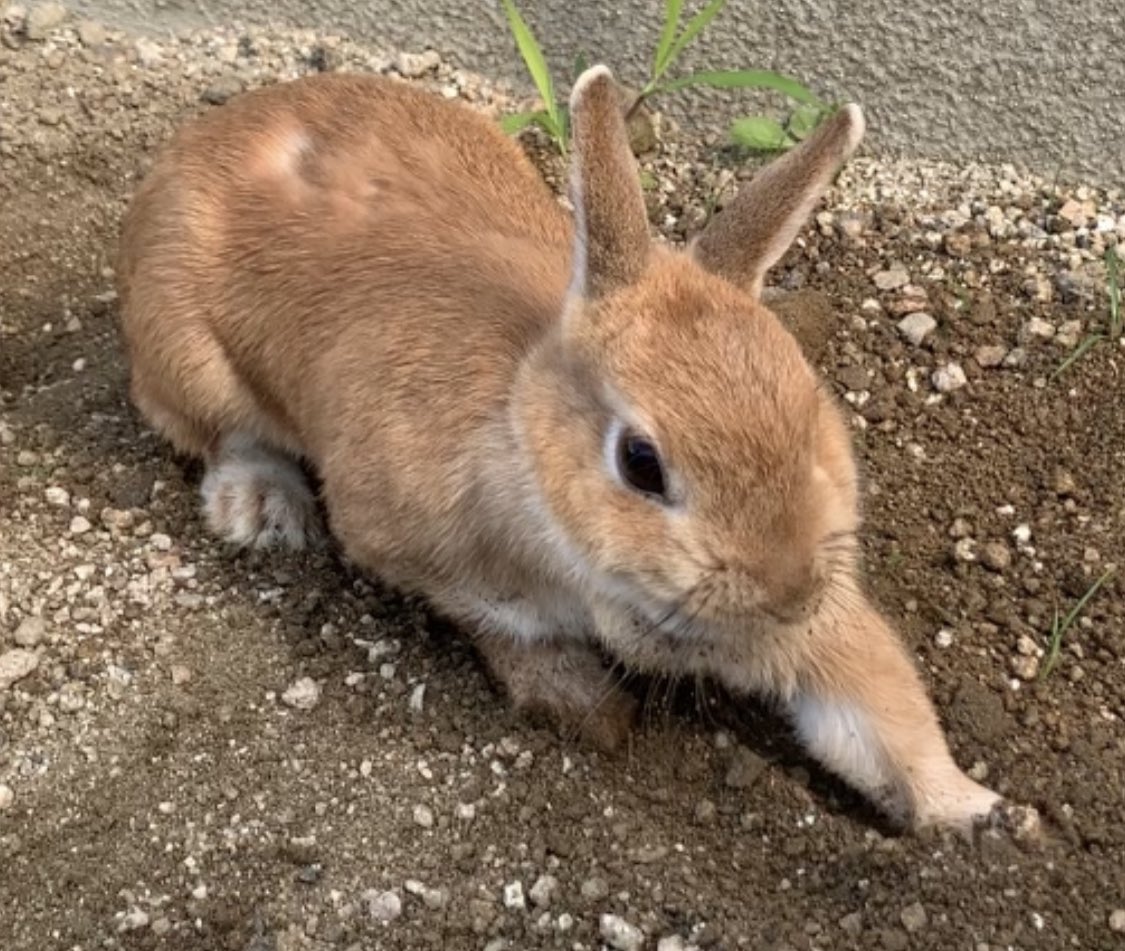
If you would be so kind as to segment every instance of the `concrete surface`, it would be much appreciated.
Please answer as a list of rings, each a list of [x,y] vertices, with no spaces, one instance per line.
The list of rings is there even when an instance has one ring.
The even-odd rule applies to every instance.
[[[919,0],[770,0],[732,0],[695,49],[689,63],[698,68],[772,67],[796,76],[827,96],[855,98],[869,110],[872,149],[962,162],[973,159],[1016,162],[1042,174],[1085,179],[1102,184],[1125,184],[1125,15],[1118,4],[1102,0],[950,0],[938,6]],[[524,78],[498,0],[253,0],[84,0],[76,5],[111,22],[149,29],[236,19],[249,23],[277,22],[343,30],[357,38],[402,48],[436,47],[469,68],[513,78]],[[642,79],[659,31],[662,0],[523,0],[521,7],[560,71],[566,70],[579,50],[613,65],[625,78]],[[670,112],[700,118],[715,130],[754,104],[750,95],[732,93],[679,99],[665,106]]]

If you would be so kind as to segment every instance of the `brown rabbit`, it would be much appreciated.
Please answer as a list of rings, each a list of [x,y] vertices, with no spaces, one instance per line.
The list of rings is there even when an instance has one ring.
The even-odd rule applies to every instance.
[[[354,74],[309,78],[249,93],[184,128],[152,169],[126,219],[118,272],[134,399],[148,419],[181,450],[205,458],[204,509],[214,531],[238,544],[303,543],[320,529],[298,456],[318,470],[333,532],[353,562],[390,583],[421,593],[467,630],[520,707],[542,709],[609,745],[627,728],[634,704],[605,677],[599,649],[642,671],[713,676],[732,688],[773,698],[787,710],[811,753],[906,824],[968,827],[999,800],[956,767],[914,665],[857,582],[857,477],[845,424],[792,338],[759,300],[764,274],[781,256],[864,129],[860,109],[848,105],[744,188],[685,254],[653,245],[612,77],[596,66],[573,88],[573,222],[517,147],[487,118],[392,81]]]

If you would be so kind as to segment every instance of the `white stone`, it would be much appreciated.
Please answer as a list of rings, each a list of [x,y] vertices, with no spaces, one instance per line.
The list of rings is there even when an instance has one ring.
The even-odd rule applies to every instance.
[[[6,811],[11,808],[14,803],[15,797],[14,791],[9,785],[0,783],[0,812]]]
[[[61,507],[69,506],[70,500],[70,496],[66,489],[58,486],[50,486],[45,491],[45,495],[46,499],[50,504]]]
[[[898,322],[897,327],[900,333],[914,346],[920,346],[925,340],[937,327],[937,323],[933,316],[923,311],[918,311],[908,315]]]
[[[292,683],[284,692],[281,697],[282,702],[292,708],[300,710],[310,710],[316,706],[319,701],[321,693],[321,687],[316,681],[309,677],[302,677]]]
[[[428,829],[433,827],[434,823],[434,815],[432,810],[427,806],[423,804],[416,804],[413,809],[413,820],[416,825]]]
[[[504,885],[503,892],[503,902],[505,907],[512,910],[525,909],[526,903],[522,884],[519,880]]]
[[[934,387],[938,392],[945,393],[951,392],[959,389],[966,385],[967,379],[963,369],[959,364],[952,362],[935,370],[932,375],[932,380]]]
[[[603,914],[600,919],[600,933],[602,938],[609,946],[617,951],[640,951],[644,941],[644,935],[640,930],[617,915],[609,914]]]
[[[39,661],[38,655],[33,651],[22,648],[15,648],[0,655],[0,690],[6,690],[18,681],[29,675],[38,667]]]
[[[379,922],[388,923],[398,918],[402,913],[402,900],[395,891],[386,891],[368,890],[361,896],[370,917]]]

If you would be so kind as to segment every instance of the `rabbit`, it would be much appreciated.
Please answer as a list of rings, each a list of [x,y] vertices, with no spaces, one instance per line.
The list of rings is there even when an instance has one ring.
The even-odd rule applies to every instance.
[[[844,105],[798,146],[760,171],[684,250],[653,241],[612,74],[600,65],[583,72],[570,97],[573,132],[571,215],[515,143],[489,117],[388,78],[326,73],[249,92],[182,127],[145,177],[124,219],[117,273],[133,400],[145,418],[180,451],[204,460],[203,512],[211,530],[236,545],[314,545],[323,531],[302,462],[317,472],[331,533],[350,562],[390,585],[420,594],[467,633],[519,709],[541,712],[611,749],[630,729],[636,701],[606,671],[606,655],[636,671],[713,678],[735,692],[772,699],[790,718],[809,753],[906,827],[970,829],[1002,801],[956,766],[920,677],[892,628],[862,592],[858,564],[858,479],[845,420],[792,337],[761,300],[764,276],[789,246],[865,129],[860,107]]]

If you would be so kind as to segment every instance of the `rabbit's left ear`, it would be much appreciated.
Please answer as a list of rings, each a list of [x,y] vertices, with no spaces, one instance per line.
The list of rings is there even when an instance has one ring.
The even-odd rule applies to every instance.
[[[785,253],[843,162],[852,154],[862,138],[865,126],[863,114],[858,105],[850,104],[841,108],[801,144],[768,165],[743,188],[731,204],[719,213],[693,244],[692,253],[702,266],[756,295],[760,294],[765,274]]]
[[[647,215],[635,160],[629,147],[626,127],[613,77],[608,68],[601,65],[586,70],[576,81],[569,101],[573,138],[573,162],[571,176],[571,195],[575,210],[575,245],[573,258],[571,292],[581,298],[596,299],[635,282],[645,268],[650,248]]]

